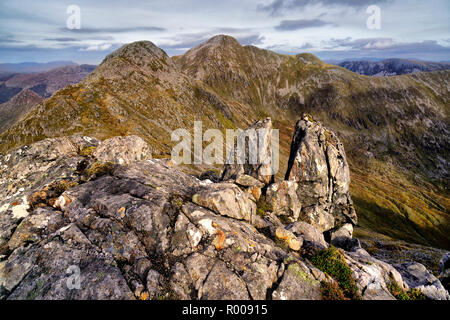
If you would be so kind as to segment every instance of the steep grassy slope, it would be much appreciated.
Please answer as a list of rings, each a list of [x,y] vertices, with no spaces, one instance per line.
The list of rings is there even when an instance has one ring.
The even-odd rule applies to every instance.
[[[310,54],[287,56],[249,46],[241,46],[235,39],[225,36],[217,36],[179,57],[171,58],[150,42],[138,42],[123,47],[107,57],[97,69],[80,83],[64,88],[30,112],[26,118],[0,135],[0,151],[49,137],[80,133],[103,139],[114,135],[139,134],[155,148],[155,155],[169,155],[174,142],[169,139],[171,130],[182,127],[192,128],[194,120],[202,120],[204,128],[243,128],[261,117],[272,116],[275,128],[280,129],[281,165],[280,178],[284,175],[294,124],[301,112],[308,112],[338,133],[345,146],[351,167],[353,182],[351,187],[362,226],[397,238],[429,245],[450,248],[448,153],[450,149],[449,124],[449,71],[385,78],[372,78],[358,75],[342,68],[326,64]]]

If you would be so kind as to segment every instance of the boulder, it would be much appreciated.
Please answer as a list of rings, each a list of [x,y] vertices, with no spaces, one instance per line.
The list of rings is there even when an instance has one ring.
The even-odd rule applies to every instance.
[[[279,286],[272,294],[272,300],[318,300],[321,298],[320,283],[320,279],[319,279],[313,275],[323,275],[323,273],[313,267],[314,273],[304,262],[299,261],[295,263],[291,263],[286,266]]]
[[[209,209],[221,215],[231,217],[237,219],[250,221],[256,213],[256,204],[250,199],[250,195],[242,191],[239,187],[234,184],[224,183],[214,184],[208,185],[203,188],[192,197],[192,202]]]
[[[327,210],[328,208],[324,205],[318,205],[316,206],[310,206],[305,208],[303,207],[300,213],[299,219],[308,223],[312,225],[316,228],[321,232],[324,232],[333,228],[335,224],[335,220],[334,216],[330,214]]]
[[[292,231],[295,235],[300,236],[304,239],[305,242],[311,242],[325,249],[328,247],[328,243],[326,242],[322,233],[318,231],[315,227],[307,223],[302,221],[297,222],[293,223],[286,227],[286,229]]]
[[[93,152],[92,154],[99,162],[108,162],[120,164],[128,164],[135,161],[147,160],[152,158],[151,150],[147,143],[141,138],[135,135],[130,136],[116,137],[104,140]]]
[[[238,185],[242,186],[243,187],[255,187],[262,188],[264,187],[264,183],[261,182],[255,178],[251,176],[244,174],[242,174],[237,176],[235,181],[234,182]]]
[[[335,134],[322,126],[319,122],[314,121],[309,115],[304,115],[296,124],[292,142],[289,161],[285,179],[298,183],[297,195],[302,205],[302,216],[308,223],[312,224],[322,231],[326,231],[335,227],[339,227],[346,223],[357,224],[357,219],[349,191],[350,177],[348,164],[343,146]]]
[[[393,280],[403,290],[408,290],[408,285],[403,280],[399,272],[392,266],[384,262],[371,257],[364,249],[359,249],[354,252],[343,252],[346,261],[352,271],[352,275],[355,280],[360,293],[363,300],[395,300],[395,298],[389,290],[389,286]]]
[[[254,200],[257,201],[259,200],[262,194],[262,189],[264,186],[264,184],[255,178],[251,176],[243,174],[238,176],[234,182],[234,183],[238,185],[244,190],[251,195],[252,195]]]
[[[448,252],[444,254],[439,263],[439,278],[442,284],[445,288],[446,290],[450,292],[450,253]]]
[[[406,263],[393,265],[398,270],[409,287],[412,288],[418,289],[430,299],[437,300],[450,300],[450,296],[448,292],[437,278],[431,273],[427,270],[425,266],[419,263],[413,262],[408,262]]]
[[[274,183],[268,186],[266,193],[266,200],[268,204],[272,207],[274,213],[278,216],[284,216],[289,219],[293,222],[298,220],[300,214],[301,206],[300,202],[296,193],[298,186],[295,182],[291,181],[281,181],[283,182]]]
[[[227,268],[224,262],[218,261],[213,267],[203,285],[202,298],[209,300],[249,300],[250,298],[246,287],[245,282]]]
[[[331,236],[330,243],[336,247],[344,249],[346,251],[355,251],[361,247],[360,243],[358,239],[352,239],[353,233],[353,224],[347,223],[342,226],[336,230],[330,232]]]

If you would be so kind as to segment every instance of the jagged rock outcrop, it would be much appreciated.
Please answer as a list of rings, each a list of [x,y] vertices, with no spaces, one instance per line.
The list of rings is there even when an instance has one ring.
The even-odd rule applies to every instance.
[[[298,184],[297,193],[299,199],[302,204],[302,209],[301,213],[302,219],[310,223],[322,231],[326,231],[335,227],[339,227],[346,223],[357,224],[357,219],[349,191],[350,179],[349,169],[343,146],[335,134],[322,126],[319,122],[315,122],[309,115],[305,115],[297,122],[294,134],[286,176],[286,180],[294,181]]]
[[[213,183],[209,180],[200,180],[173,167],[170,161],[150,159],[149,147],[142,143],[140,137],[123,137],[102,141],[87,137],[76,136],[48,139],[1,156],[0,191],[4,199],[0,204],[1,241],[0,264],[0,299],[295,299],[326,299],[324,288],[339,288],[339,283],[310,261],[329,247],[321,231],[304,220],[285,225],[271,212],[261,215],[256,214],[256,200],[247,185],[263,183],[248,175],[237,181]],[[400,288],[408,289],[399,273],[391,266],[372,257],[364,250],[359,248],[353,252],[338,251],[354,279],[360,295],[364,299],[394,299],[389,291],[389,281],[395,280]],[[351,236],[346,226],[334,232],[338,235]],[[123,160],[114,159],[114,154]]]
[[[92,155],[100,162],[108,162],[122,164],[128,164],[135,161],[152,159],[152,150],[142,138],[135,136],[115,137],[111,138],[104,141],[94,150]]]
[[[195,203],[196,196],[213,184],[205,184],[199,180],[167,165],[163,160],[134,161],[125,166],[118,164],[90,177],[91,167],[100,165],[93,152],[87,155],[79,149],[100,148],[101,142],[83,136],[45,140],[22,151],[16,171],[32,165],[39,154],[47,163],[47,170],[56,173],[52,180],[59,181],[62,168],[71,171],[72,175],[66,174],[65,179],[75,183],[59,196],[65,204],[51,206],[47,198],[37,204],[25,199],[21,217],[16,215],[9,233],[2,236],[3,250],[0,263],[0,284],[2,297],[10,299],[128,299],[132,298],[233,299],[266,299],[278,281],[293,282],[288,273],[284,273],[285,261],[290,253],[280,248],[270,239],[259,233],[251,223],[241,220],[242,216],[231,217],[215,207],[210,210]],[[70,277],[66,272],[72,265],[80,268],[80,289],[71,289],[65,284]],[[236,184],[215,184],[218,190],[236,191],[235,198],[239,199],[238,193],[245,194]],[[36,183],[21,194],[35,194],[35,188],[45,190],[46,183],[39,183],[43,176],[35,176]],[[14,208],[7,199],[2,207],[1,217],[12,216]],[[306,270],[309,281],[316,281],[321,272],[309,265]],[[306,289],[289,298],[304,299],[312,297]],[[289,259],[289,264],[302,263],[300,256]],[[13,169],[2,174],[12,174],[17,182],[21,181]],[[20,151],[16,150],[5,158],[19,157]],[[320,297],[316,287],[314,297]],[[123,142],[129,139],[116,139]],[[99,285],[103,290],[96,290]]]

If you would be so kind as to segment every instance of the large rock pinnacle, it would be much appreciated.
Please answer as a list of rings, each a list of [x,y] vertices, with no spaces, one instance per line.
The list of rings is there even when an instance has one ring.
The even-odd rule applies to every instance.
[[[350,178],[349,169],[343,145],[334,133],[323,127],[319,122],[315,122],[309,115],[305,115],[297,122],[292,142],[289,161],[286,176],[286,180],[298,182],[297,194],[302,206],[302,215],[304,219],[324,231],[341,226],[346,223],[357,224],[357,219],[355,210],[353,206],[349,190]]]
[[[272,134],[272,122],[270,117],[256,122],[238,136],[237,142],[234,146],[234,153],[231,154],[234,160],[228,158],[222,174],[222,180],[235,179],[240,175],[245,174],[254,177],[266,185],[273,182],[272,161],[273,161],[271,140]],[[248,141],[245,143],[241,144],[245,153],[245,159],[239,163],[237,158],[239,158],[237,144],[243,141]],[[251,160],[253,156],[256,161],[252,162]]]

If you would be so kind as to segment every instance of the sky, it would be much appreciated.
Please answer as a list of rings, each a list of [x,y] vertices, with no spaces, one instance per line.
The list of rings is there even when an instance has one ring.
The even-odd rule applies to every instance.
[[[193,0],[125,1],[109,0],[71,1],[26,0],[0,1],[0,63],[67,61],[96,64],[100,63],[105,56],[126,43],[142,40],[150,40],[171,56],[181,54],[217,34],[233,35],[242,45],[252,45],[285,54],[312,53],[324,60],[404,58],[432,61],[450,61],[450,0],[221,0]],[[79,10],[79,16],[73,9],[74,4]]]

